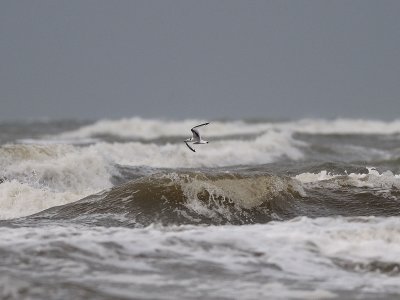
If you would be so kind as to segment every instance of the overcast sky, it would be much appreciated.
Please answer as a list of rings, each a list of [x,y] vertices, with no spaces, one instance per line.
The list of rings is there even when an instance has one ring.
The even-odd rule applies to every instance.
[[[48,118],[113,118],[134,116],[176,118],[247,118],[360,117],[387,119],[399,118],[400,106],[400,1],[281,1],[235,1],[231,0],[193,1],[185,0],[135,1],[67,0],[63,1],[1,0],[0,8],[0,120]]]

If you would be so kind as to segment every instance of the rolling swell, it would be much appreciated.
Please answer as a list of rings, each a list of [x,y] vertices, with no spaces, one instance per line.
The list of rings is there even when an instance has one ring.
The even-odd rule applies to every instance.
[[[218,172],[209,170],[200,172],[179,171],[175,172],[164,172],[142,177],[114,187],[99,194],[89,196],[79,201],[62,206],[54,207],[30,217],[36,219],[46,219],[69,220],[75,222],[93,223],[108,226],[118,225],[127,226],[146,226],[153,223],[170,224],[244,224],[265,223],[275,220],[286,220],[299,216],[317,217],[338,216],[393,216],[400,215],[399,196],[400,179],[395,175],[387,173],[381,174],[374,170],[367,170],[367,174],[328,175],[325,170],[318,173],[304,173],[294,177],[282,175],[273,175],[260,172]]]
[[[99,222],[105,225],[113,223],[117,220],[125,225],[138,226],[146,226],[153,223],[172,224],[236,224],[265,223],[272,220],[294,217],[296,213],[297,200],[305,196],[305,192],[297,181],[290,178],[266,174],[254,174],[248,175],[229,173],[180,172],[162,173],[137,179],[111,189],[100,194],[89,196],[77,202],[62,206],[51,208],[32,217],[36,219],[57,219],[61,220],[70,219],[80,220],[84,222]]]

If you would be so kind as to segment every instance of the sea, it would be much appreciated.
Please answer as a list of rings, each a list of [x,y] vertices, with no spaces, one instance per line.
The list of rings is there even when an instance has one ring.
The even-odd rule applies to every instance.
[[[0,299],[335,299],[400,299],[400,120],[385,121],[364,119],[236,120],[214,120],[192,119],[179,120],[132,117],[121,119],[105,119],[93,121],[50,120],[7,122],[0,122]],[[190,128],[207,120],[210,124],[199,129],[208,145],[194,145],[196,152],[190,151],[183,141],[191,136]]]

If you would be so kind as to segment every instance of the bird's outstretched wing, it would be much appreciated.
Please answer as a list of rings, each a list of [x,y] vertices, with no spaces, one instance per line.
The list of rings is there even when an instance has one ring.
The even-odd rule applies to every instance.
[[[202,124],[201,124],[193,127],[192,129],[203,126],[210,124],[211,123],[207,122]]]
[[[192,148],[186,141],[185,143],[186,145],[191,151],[196,152],[194,148]]]
[[[210,124],[211,123],[207,122],[202,124],[192,127],[194,128],[191,128],[191,132],[192,132],[194,138],[196,138],[200,140],[201,136],[200,138],[200,134],[196,128]]]

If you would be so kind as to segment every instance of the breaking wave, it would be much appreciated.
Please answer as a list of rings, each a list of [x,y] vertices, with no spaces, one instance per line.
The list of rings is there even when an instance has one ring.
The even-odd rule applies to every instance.
[[[5,219],[29,215],[50,207],[76,201],[84,197],[112,186],[109,178],[113,172],[113,168],[102,155],[93,148],[78,148],[67,145],[5,145],[0,148],[0,208],[0,218]]]

